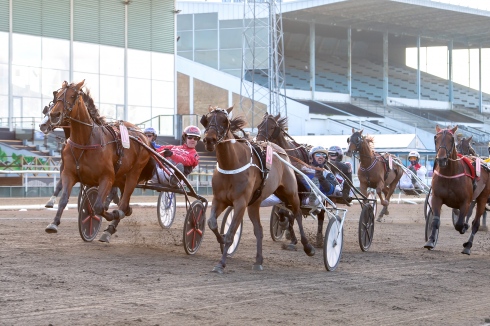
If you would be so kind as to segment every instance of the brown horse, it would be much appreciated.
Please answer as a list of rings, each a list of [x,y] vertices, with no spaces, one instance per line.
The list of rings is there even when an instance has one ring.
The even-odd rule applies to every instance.
[[[136,141],[130,138],[130,148],[123,148],[118,134],[122,125],[108,125],[104,118],[100,116],[89,93],[85,93],[82,89],[84,81],[77,84],[69,84],[65,81],[57,92],[55,102],[50,111],[49,115],[52,126],[66,125],[68,121],[71,126],[71,134],[62,153],[64,168],[61,174],[62,186],[62,193],[56,216],[53,221],[45,230],[49,233],[57,233],[62,213],[67,204],[72,188],[77,182],[89,186],[98,186],[98,196],[93,207],[96,214],[101,216],[112,222],[99,241],[109,242],[110,236],[116,232],[116,227],[122,217],[131,215],[132,211],[129,205],[130,196],[139,181],[150,179],[154,168],[154,161],[150,159],[150,153]],[[122,196],[119,202],[118,209],[110,213],[105,211],[104,202],[113,185],[121,190]],[[129,134],[149,146],[149,141],[137,127],[129,123],[123,122]]]
[[[215,234],[219,243],[224,244],[223,254],[218,264],[214,267],[213,271],[222,274],[226,265],[227,251],[232,243],[236,230],[241,223],[246,209],[250,219],[252,221],[257,242],[257,252],[253,270],[262,270],[263,259],[262,252],[263,229],[261,224],[259,211],[261,202],[270,195],[274,193],[282,200],[292,205],[292,209],[301,233],[301,242],[307,255],[311,256],[315,254],[315,249],[308,242],[302,226],[302,218],[296,180],[293,170],[273,155],[270,170],[266,170],[264,162],[259,158],[260,154],[247,139],[239,138],[232,133],[239,130],[247,123],[242,116],[230,120],[229,115],[233,107],[226,110],[210,107],[208,114],[202,117],[201,122],[205,129],[203,140],[207,151],[216,151],[217,165],[212,178],[213,197],[211,214],[208,220],[208,225]],[[229,206],[234,206],[234,216],[227,234],[223,237],[218,231],[217,217]],[[287,156],[281,148],[272,144],[273,150],[283,156],[284,160],[288,160]]]
[[[466,155],[477,156],[476,152],[472,146],[471,144],[472,138],[474,136],[472,136],[468,138],[465,137],[460,141],[456,147],[457,152],[463,155]]]
[[[293,165],[301,169],[303,164],[297,162],[298,160],[306,164],[310,165],[307,146],[298,144],[285,130],[287,127],[287,117],[281,117],[280,114],[275,116],[271,114],[265,113],[263,119],[256,129],[258,129],[256,139],[258,141],[269,141],[274,143],[283,148],[290,157],[294,157],[296,159],[291,160]],[[318,220],[317,231],[317,237],[316,241],[318,246],[322,245],[323,239],[323,227],[325,216],[325,212],[322,210],[317,216]],[[308,190],[304,187],[304,183],[298,180],[298,190],[301,195],[305,194]],[[289,139],[285,139],[287,135]]]
[[[349,146],[346,155],[349,157],[358,152],[360,164],[358,170],[358,176],[360,184],[360,192],[367,198],[367,187],[375,188],[383,208],[380,213],[377,220],[379,223],[384,214],[389,215],[388,207],[390,199],[396,187],[404,172],[401,167],[395,164],[390,168],[386,158],[372,150],[373,138],[362,135],[363,130],[356,131],[353,127],[352,134],[347,140]]]
[[[471,169],[465,161],[464,157],[458,157],[455,145],[454,133],[457,129],[457,126],[451,129],[442,129],[437,125],[434,138],[436,151],[436,164],[432,181],[432,198],[431,207],[434,215],[431,226],[431,234],[427,242],[424,247],[430,250],[435,249],[440,221],[440,212],[443,204],[454,209],[459,209],[459,216],[457,221],[454,226],[456,230],[463,234],[468,230],[469,226],[465,221],[471,202],[476,199],[476,214],[472,224],[472,232],[467,242],[463,244],[464,248],[462,254],[470,254],[474,237],[480,226],[480,219],[485,209],[485,205],[490,193],[490,173],[482,166],[480,175],[474,184],[474,177]]]

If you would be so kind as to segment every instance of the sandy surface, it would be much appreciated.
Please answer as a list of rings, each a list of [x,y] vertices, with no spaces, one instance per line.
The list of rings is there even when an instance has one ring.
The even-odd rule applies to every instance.
[[[296,251],[281,250],[282,242],[273,242],[269,233],[270,208],[261,209],[264,232],[264,272],[252,271],[256,246],[251,223],[246,216],[241,242],[236,255],[229,260],[224,275],[209,272],[220,258],[219,246],[213,234],[207,228],[202,246],[194,257],[186,255],[182,245],[184,209],[178,208],[175,222],[170,229],[164,230],[158,225],[155,207],[135,207],[132,216],[122,221],[110,244],[82,241],[78,232],[76,208],[64,212],[59,234],[46,234],[44,229],[56,213],[48,209],[0,210],[0,325],[191,325],[270,325],[483,325],[490,322],[490,235],[486,232],[477,232],[471,256],[461,255],[462,246],[469,234],[461,235],[452,227],[448,208],[444,210],[438,244],[434,251],[423,250],[425,225],[422,203],[416,205],[392,203],[389,216],[381,223],[376,223],[374,240],[369,252],[361,252],[358,243],[358,223],[360,212],[358,204],[349,208],[345,226],[343,255],[338,270],[328,273],[324,267],[322,249],[318,248],[314,257],[306,257],[301,247]],[[0,205],[32,205],[45,203],[47,198],[1,200]],[[303,221],[311,241],[315,241],[316,221],[308,217]],[[155,202],[157,197],[135,197],[136,202]]]

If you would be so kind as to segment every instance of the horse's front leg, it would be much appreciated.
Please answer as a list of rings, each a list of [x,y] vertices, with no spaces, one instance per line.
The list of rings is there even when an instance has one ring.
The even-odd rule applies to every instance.
[[[63,211],[68,203],[70,194],[73,187],[77,180],[68,176],[63,176],[62,181],[62,193],[58,207],[58,209],[54,219],[52,223],[47,226],[45,230],[48,233],[58,233],[58,228]]]
[[[433,214],[433,218],[431,226],[431,235],[430,235],[428,240],[424,246],[424,248],[431,250],[435,248],[436,243],[435,242],[435,237],[438,230],[440,226],[440,216],[442,204],[442,199],[432,194],[432,198],[430,207],[431,207]]]
[[[464,202],[459,208],[459,210],[458,219],[454,225],[454,227],[460,234],[464,234],[469,228],[469,225],[467,221],[469,220],[468,213],[470,217],[474,206],[474,203],[468,202]]]
[[[259,211],[260,207],[260,203],[256,201],[256,203],[248,207],[248,213],[249,217],[252,222],[254,230],[254,234],[256,238],[256,258],[255,262],[253,266],[253,270],[259,271],[263,271],[263,256],[262,252],[263,250],[262,246],[263,240],[263,229],[260,220],[260,216]]]
[[[299,201],[296,196],[292,198],[296,199],[292,201],[292,207],[293,213],[297,222],[300,233],[301,238],[301,242],[303,245],[304,252],[309,256],[313,256],[315,254],[315,250],[312,245],[308,242],[306,235],[304,231],[303,224],[302,225],[303,220]]]
[[[227,207],[224,203],[217,200],[216,197],[213,197],[211,209],[210,216],[208,219],[208,226],[212,231],[215,235],[217,240],[219,244],[224,244],[224,240],[222,235],[219,233],[217,219],[218,217]],[[236,214],[236,208],[233,209],[235,209],[234,214],[235,217]]]
[[[465,254],[470,255],[473,241],[474,239],[475,234],[476,234],[480,227],[480,221],[483,214],[485,210],[486,198],[489,196],[483,196],[479,195],[481,196],[477,199],[477,205],[475,218],[473,219],[471,231],[472,229],[472,231],[468,240],[468,241],[463,244],[464,249],[463,249],[462,253]]]
[[[216,236],[219,243],[223,244],[223,250],[221,258],[217,265],[213,268],[212,272],[215,272],[221,274],[223,273],[226,266],[226,261],[228,254],[228,250],[233,242],[234,237],[238,227],[243,219],[244,212],[245,212],[246,202],[240,203],[233,202],[234,208],[234,212],[229,229],[225,237],[218,233],[217,220],[216,218],[227,206],[221,203],[222,207],[218,207],[215,211],[215,201],[213,198],[213,206],[210,218],[208,220],[208,225]],[[213,225],[213,221],[209,222],[213,217],[215,225]],[[215,227],[213,230],[212,226]]]

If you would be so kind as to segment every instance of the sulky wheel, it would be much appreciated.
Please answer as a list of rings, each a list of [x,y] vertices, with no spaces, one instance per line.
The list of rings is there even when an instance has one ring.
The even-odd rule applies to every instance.
[[[93,208],[98,195],[98,189],[96,186],[84,191],[84,196],[82,196],[81,202],[79,207],[78,222],[79,233],[83,240],[89,242],[94,240],[97,234],[101,227],[102,223],[102,216],[96,215]]]
[[[285,231],[286,230],[283,230],[279,224],[279,221],[280,217],[278,213],[280,206],[278,205],[274,205],[271,212],[270,225],[270,233],[273,240],[273,241],[277,241],[281,240],[284,235]]]
[[[373,210],[372,206],[368,204],[363,206],[360,217],[359,222],[358,236],[359,238],[359,246],[363,252],[367,251],[370,247],[373,239],[374,233],[374,217]]]
[[[205,226],[205,212],[204,207],[201,201],[197,200],[191,204],[186,216],[184,223],[183,236],[184,248],[187,254],[191,255],[195,254],[198,250],[202,242]]]
[[[432,231],[433,212],[431,209],[427,215],[425,231],[425,240],[428,241]],[[431,250],[435,249],[435,247],[437,244],[439,232],[439,229],[437,229],[435,236],[434,244],[434,248],[430,249]]]
[[[373,190],[369,191],[367,198],[371,200],[367,203],[370,205],[372,205],[373,211],[373,216],[376,216],[377,210],[377,195],[375,191],[376,190]]]
[[[228,231],[234,214],[234,210],[232,206],[229,206],[225,211],[225,213],[222,221],[220,233],[225,236]],[[233,242],[229,248],[227,253],[227,257],[232,257],[236,251],[240,242],[242,232],[243,224],[243,218],[240,224],[237,229],[233,239]],[[223,252],[224,246],[225,245],[221,244],[220,245],[221,252]]]
[[[175,218],[176,212],[176,197],[175,193],[171,192],[160,192],[158,199],[157,206],[157,211],[158,221],[161,227],[165,229],[170,228]]]
[[[343,229],[339,230],[341,223],[338,219],[334,218],[330,218],[325,232],[323,249],[324,265],[328,271],[334,271],[337,267],[340,261],[342,253],[343,245]]]
[[[87,188],[85,185],[81,184],[80,183],[80,187],[77,202],[77,208],[79,211],[81,207],[81,203],[84,192],[88,189]]]
[[[432,212],[431,205],[431,201],[432,197],[431,190],[432,190],[431,188],[429,192],[426,196],[424,203],[424,216],[426,221],[429,213],[430,212]]]

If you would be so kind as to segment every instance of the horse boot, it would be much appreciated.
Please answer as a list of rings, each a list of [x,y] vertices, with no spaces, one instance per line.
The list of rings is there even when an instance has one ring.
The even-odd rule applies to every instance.
[[[289,219],[293,217],[292,212],[288,209],[284,207],[280,207],[277,212],[277,213],[279,217],[279,226],[280,226],[282,230],[287,230],[287,229],[289,226]]]
[[[434,216],[433,219],[431,227],[432,227],[432,231],[430,236],[424,247],[425,248],[429,250],[433,250],[435,248],[436,244],[436,235],[438,231],[440,224],[440,217],[438,216]]]

